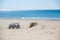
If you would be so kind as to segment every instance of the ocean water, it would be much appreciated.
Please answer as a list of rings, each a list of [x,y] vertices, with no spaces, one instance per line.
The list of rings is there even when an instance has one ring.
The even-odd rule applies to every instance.
[[[22,10],[19,10],[15,11],[0,11],[0,18],[37,18],[35,19],[40,18],[44,18],[42,19],[47,18],[50,19],[48,18],[55,19],[53,18],[60,19],[60,10],[26,10],[20,11]]]

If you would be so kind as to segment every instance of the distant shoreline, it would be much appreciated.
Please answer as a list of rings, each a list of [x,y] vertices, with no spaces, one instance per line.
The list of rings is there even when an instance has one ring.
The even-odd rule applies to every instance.
[[[12,9],[0,9],[0,11],[35,11],[33,10],[37,11],[41,10],[42,11],[48,11],[46,10],[51,11],[60,11],[60,9],[36,9],[28,10],[24,10],[14,9],[10,10]]]

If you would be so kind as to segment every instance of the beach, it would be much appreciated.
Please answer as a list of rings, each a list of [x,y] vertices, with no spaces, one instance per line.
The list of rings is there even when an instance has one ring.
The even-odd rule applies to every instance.
[[[44,19],[46,20],[40,19],[0,19],[0,40],[60,40],[60,20],[51,20],[53,19],[49,20]],[[19,24],[21,28],[19,29],[8,29],[10,23],[11,24],[12,23],[19,23]],[[37,23],[38,24],[30,28],[29,27],[32,22],[33,22]]]

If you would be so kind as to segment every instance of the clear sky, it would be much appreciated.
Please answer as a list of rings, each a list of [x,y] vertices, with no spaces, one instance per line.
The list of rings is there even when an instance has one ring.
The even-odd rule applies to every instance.
[[[59,0],[0,0],[0,9],[11,9],[16,10],[14,9],[19,10],[28,10],[41,9],[60,9],[59,3],[60,5],[59,1],[60,2]]]

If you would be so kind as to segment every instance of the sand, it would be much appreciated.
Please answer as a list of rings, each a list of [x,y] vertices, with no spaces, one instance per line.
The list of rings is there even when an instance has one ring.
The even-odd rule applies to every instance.
[[[0,40],[60,40],[60,20],[39,20],[41,19],[36,20],[30,19],[31,20],[27,19],[0,19]],[[19,23],[21,28],[22,29],[8,29],[9,24],[11,24],[12,23]],[[31,28],[29,28],[31,22],[32,23],[33,22],[36,22],[37,24],[37,25]]]

